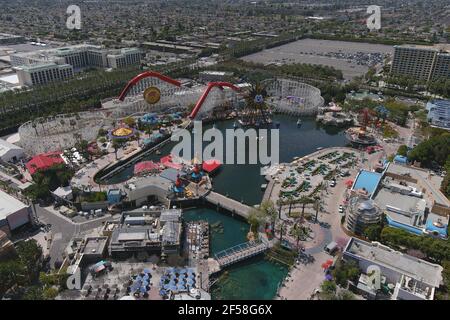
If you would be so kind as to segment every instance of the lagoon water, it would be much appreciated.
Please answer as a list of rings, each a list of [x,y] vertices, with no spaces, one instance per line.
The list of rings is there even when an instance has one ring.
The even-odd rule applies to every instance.
[[[265,260],[262,255],[239,263],[227,268],[222,273],[219,280],[211,289],[212,299],[253,299],[262,300],[272,299],[276,294],[279,283],[286,275],[288,270],[285,266]],[[227,214],[219,213],[212,209],[208,208],[197,208],[188,210],[183,213],[184,220],[188,221],[205,220],[212,224],[220,222],[221,226],[220,230],[211,227],[211,251],[212,255],[220,251],[247,241],[246,235],[249,230],[249,225],[242,220],[233,218]]]
[[[321,127],[317,125],[313,118],[303,118],[301,127],[297,127],[297,118],[284,115],[277,115],[273,117],[273,121],[280,123],[279,158],[280,162],[290,162],[295,157],[301,157],[313,152],[319,147],[345,146],[347,142],[343,131],[330,127]],[[237,200],[242,201],[250,205],[258,204],[262,200],[263,192],[260,188],[261,184],[265,183],[264,177],[260,175],[261,164],[235,164],[233,165],[223,165],[213,179],[214,190]],[[106,180],[106,184],[113,184],[125,181],[129,179],[133,176],[133,165],[111,177]],[[151,160],[158,161],[163,156],[170,153],[175,143],[169,143],[161,149],[162,155],[150,154],[143,160]],[[216,129],[225,132],[226,129],[232,129],[234,120],[228,120],[219,122],[215,124]],[[204,125],[204,130],[212,127],[212,125]]]
[[[261,255],[231,266],[223,272],[220,279],[211,289],[213,299],[273,299],[277,291],[278,285],[286,275],[288,271],[286,267],[277,263],[269,262]],[[280,123],[280,162],[290,162],[295,157],[301,157],[313,152],[319,147],[345,146],[347,142],[343,131],[333,128],[325,128],[317,126],[313,118],[303,118],[301,127],[297,127],[297,118],[281,115],[275,115],[272,121]],[[261,165],[223,165],[213,180],[214,190],[235,199],[251,205],[260,203],[263,195],[261,184],[265,183],[264,177],[260,175]],[[211,237],[211,254],[215,253],[246,241],[246,236],[250,226],[246,222],[208,208],[197,208],[185,211],[183,217],[186,221],[204,219],[213,224],[221,221],[223,228],[223,233],[219,230],[212,230]],[[133,175],[133,167],[130,167],[108,179],[109,185],[127,180]],[[157,161],[172,150],[174,144],[170,143],[161,149],[162,155],[158,156],[154,154],[147,156],[147,160]],[[223,132],[227,129],[232,129],[234,120],[216,122],[215,127]],[[207,125],[204,130],[213,126]]]

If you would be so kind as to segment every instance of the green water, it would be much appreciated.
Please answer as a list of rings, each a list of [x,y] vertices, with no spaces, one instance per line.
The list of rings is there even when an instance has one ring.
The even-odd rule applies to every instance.
[[[212,298],[216,300],[219,299],[249,299],[262,300],[273,299],[276,293],[279,282],[287,275],[287,268],[278,264],[267,261],[262,255],[236,264],[225,269],[220,279],[211,289]],[[212,224],[221,221],[223,228],[223,232],[218,232],[211,229],[211,250],[212,254],[247,241],[246,236],[250,226],[242,220],[233,218],[226,214],[219,213],[212,209],[208,208],[197,208],[184,211],[183,217],[187,221],[205,220]]]

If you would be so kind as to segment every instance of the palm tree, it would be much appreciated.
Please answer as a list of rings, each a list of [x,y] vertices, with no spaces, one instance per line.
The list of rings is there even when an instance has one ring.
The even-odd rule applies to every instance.
[[[273,202],[270,200],[265,200],[267,201],[263,201],[260,206],[259,209],[264,217],[268,218],[270,221],[272,226],[272,230],[274,230],[275,226],[275,223],[278,216],[278,213]]]
[[[295,202],[295,201],[292,195],[289,195],[287,201],[289,205],[288,214],[289,218],[291,215],[292,206]]]
[[[303,196],[299,199],[299,203],[303,204],[302,205],[302,217],[304,214],[304,212],[306,204],[308,204],[312,203],[312,199],[310,197],[306,196]]]
[[[251,230],[255,233],[257,232],[263,218],[259,209],[253,208],[252,208],[249,213],[247,218],[247,222],[250,224],[251,228]]]
[[[299,244],[300,240],[304,234],[303,228],[296,225],[291,230],[291,234],[296,240],[296,247],[299,248]]]

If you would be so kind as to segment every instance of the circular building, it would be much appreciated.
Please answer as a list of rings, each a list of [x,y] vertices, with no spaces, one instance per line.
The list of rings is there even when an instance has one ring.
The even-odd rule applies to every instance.
[[[93,141],[97,136],[100,128],[111,125],[111,121],[106,118],[102,112],[83,112],[75,114],[61,114],[53,117],[41,118],[26,122],[20,126],[18,131],[20,138],[20,145],[28,154],[32,155],[52,151],[61,151],[65,149],[73,147],[78,141],[82,140]]]
[[[362,197],[355,196],[349,199],[349,207],[347,211],[347,216],[345,222],[345,227],[350,231],[356,234],[362,234],[367,226],[374,224],[377,224],[381,222],[382,216],[382,211],[376,205],[373,200]]]
[[[281,79],[272,79],[265,82],[267,92],[270,97],[267,102],[278,112],[298,116],[308,116],[317,114],[319,108],[324,106],[324,100],[319,89],[310,85],[296,80],[280,78]]]

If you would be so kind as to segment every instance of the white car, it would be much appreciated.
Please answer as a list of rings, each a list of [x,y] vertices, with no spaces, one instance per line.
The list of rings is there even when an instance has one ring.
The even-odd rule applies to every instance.
[[[339,207],[339,213],[343,213],[344,212],[344,208],[341,204]]]

